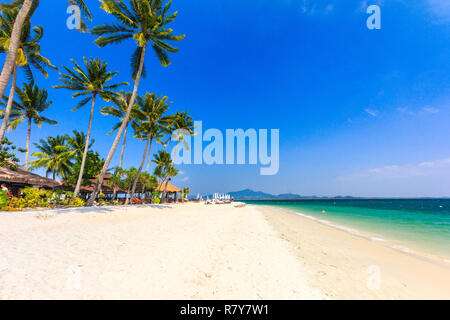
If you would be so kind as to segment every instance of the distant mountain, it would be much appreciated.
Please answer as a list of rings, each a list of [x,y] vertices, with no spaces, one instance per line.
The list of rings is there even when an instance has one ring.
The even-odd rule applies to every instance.
[[[244,190],[233,192],[228,193],[237,200],[245,200],[268,199],[272,199],[276,198],[274,195],[266,193],[259,191],[255,191],[248,189]]]
[[[291,194],[291,193],[275,195],[267,193],[260,191],[256,191],[249,189],[239,191],[231,192],[227,193],[232,196],[237,200],[259,200],[282,199],[354,199],[354,197],[348,196],[327,197],[309,196],[303,196],[296,194]]]
[[[289,199],[295,199],[302,198],[302,196],[295,194],[281,194],[277,196],[276,197],[276,198]]]

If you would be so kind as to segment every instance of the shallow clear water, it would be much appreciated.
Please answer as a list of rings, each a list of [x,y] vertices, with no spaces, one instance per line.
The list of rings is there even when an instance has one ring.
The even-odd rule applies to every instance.
[[[406,245],[410,244],[417,249],[422,249],[435,254],[450,258],[450,199],[375,199],[371,200],[353,199],[334,199],[330,200],[280,200],[244,201],[249,204],[274,206],[287,209],[344,226],[378,235],[383,239],[398,241]]]

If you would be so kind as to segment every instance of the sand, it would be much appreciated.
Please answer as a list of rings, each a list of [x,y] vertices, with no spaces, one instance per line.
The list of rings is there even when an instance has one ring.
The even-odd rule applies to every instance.
[[[231,205],[180,204],[167,206],[120,207],[15,213],[0,213],[0,299],[341,299],[450,298],[450,269],[399,252],[303,218],[273,209],[258,207],[235,208]]]

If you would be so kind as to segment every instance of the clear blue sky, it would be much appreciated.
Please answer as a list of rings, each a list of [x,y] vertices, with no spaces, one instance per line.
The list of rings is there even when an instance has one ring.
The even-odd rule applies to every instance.
[[[140,84],[140,95],[148,91],[166,95],[174,102],[172,110],[186,110],[206,128],[231,129],[237,128],[280,129],[280,172],[274,176],[259,176],[259,166],[182,166],[183,173],[173,183],[179,186],[190,186],[193,193],[227,192],[247,188],[274,193],[296,193],[305,195],[404,196],[450,196],[450,49],[450,5],[448,0],[327,1],[278,0],[174,0],[172,7],[180,13],[172,28],[178,33],[186,33],[186,39],[179,43],[180,52],[172,56],[173,64],[167,68],[161,67],[152,53],[147,54],[147,78]],[[70,65],[70,58],[80,61],[83,56],[102,58],[108,62],[111,70],[120,71],[117,81],[130,81],[129,61],[134,47],[133,42],[97,49],[93,36],[66,29],[66,1],[42,1],[32,23],[46,28],[41,52],[57,66]],[[60,122],[57,127],[45,126],[41,129],[33,127],[32,142],[46,136],[87,129],[88,109],[70,112],[76,103],[68,91],[51,89],[58,81],[58,72],[51,72],[49,79],[38,78],[37,85],[49,88],[49,96],[54,102],[46,115]],[[98,108],[94,120],[95,150],[105,157],[114,138],[105,135],[116,119],[101,116]],[[382,30],[367,30],[365,8],[371,4],[380,4],[382,16]],[[131,139],[127,149],[125,166],[138,165],[144,146],[141,142]],[[110,20],[95,0],[86,0],[93,10],[94,20],[92,26]],[[17,144],[24,147],[26,126],[22,125],[8,136]],[[118,164],[119,150],[112,164]],[[107,105],[102,101],[97,108]]]

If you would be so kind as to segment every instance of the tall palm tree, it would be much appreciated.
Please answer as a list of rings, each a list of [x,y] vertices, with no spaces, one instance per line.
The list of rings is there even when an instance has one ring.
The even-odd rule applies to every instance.
[[[30,169],[42,168],[46,169],[46,177],[51,173],[54,181],[57,176],[64,177],[68,176],[71,172],[73,164],[72,161],[74,154],[71,148],[67,144],[67,138],[64,136],[59,136],[55,137],[48,137],[46,140],[42,139],[34,145],[38,148],[39,152],[34,153],[31,155],[37,159],[30,162]]]
[[[40,50],[40,42],[44,34],[42,26],[31,27],[31,23],[27,19],[22,29],[18,52],[13,72],[13,80],[11,86],[8,102],[4,113],[2,125],[0,129],[0,141],[3,137],[7,127],[13,102],[16,85],[18,68],[22,67],[29,82],[34,83],[34,77],[31,67],[38,70],[43,76],[48,77],[47,68],[57,69],[48,59],[41,55]],[[12,28],[18,13],[18,8],[14,9],[4,10],[0,16],[0,52],[7,52],[11,42]]]
[[[151,152],[151,145],[155,137],[154,133],[160,134],[160,132],[169,126],[171,119],[169,116],[164,116],[169,107],[170,103],[167,102],[168,98],[160,96],[156,97],[156,94],[145,93],[147,95],[138,98],[138,104],[139,108],[135,111],[135,119],[132,124],[138,138],[147,142],[145,150],[142,157],[142,160],[133,184],[131,194],[134,195],[139,178],[144,166],[148,150]]]
[[[190,136],[194,135],[194,125],[192,117],[188,116],[187,112],[183,112],[181,113],[177,111],[175,115],[172,118],[171,124],[171,128],[172,138],[175,137],[176,139],[176,144],[174,156],[173,163],[175,163],[175,159],[177,152],[179,143],[181,142],[185,143],[185,134]]]
[[[130,0],[130,8],[121,0],[104,0],[101,8],[106,12],[113,15],[120,23],[106,24],[95,27],[91,33],[100,37],[95,41],[101,48],[110,44],[120,43],[125,40],[132,39],[136,40],[137,48],[132,57],[131,61],[134,84],[132,95],[125,118],[117,134],[106,160],[105,164],[92,194],[87,203],[88,206],[93,205],[98,192],[121,137],[130,117],[132,107],[135,102],[141,77],[145,75],[144,63],[147,46],[150,43],[160,62],[164,66],[168,66],[170,62],[168,53],[173,53],[178,52],[177,48],[171,46],[167,41],[179,41],[184,39],[184,35],[180,36],[174,35],[172,29],[165,27],[175,19],[178,13],[168,14],[171,6],[171,0],[165,5],[163,0]]]
[[[108,85],[108,82],[119,72],[112,72],[107,70],[107,63],[99,59],[95,59],[91,58],[89,61],[84,57],[85,72],[74,60],[71,60],[75,66],[72,70],[64,66],[67,74],[60,73],[60,81],[64,84],[54,86],[54,88],[60,88],[75,91],[77,92],[72,95],[73,98],[84,97],[73,111],[80,109],[92,100],[89,123],[84,152],[78,180],[74,191],[74,195],[78,195],[81,185],[85,163],[88,151],[92,125],[93,116],[95,108],[95,104],[97,96],[106,101],[110,101],[119,94],[113,91],[114,90],[123,85],[129,85],[125,82]]]
[[[30,147],[31,127],[33,123],[40,127],[45,123],[53,125],[57,125],[57,122],[41,115],[52,103],[52,101],[48,101],[47,89],[41,89],[36,85],[33,86],[30,82],[30,84],[24,84],[22,88],[16,88],[18,100],[13,102],[13,106],[8,127],[11,130],[16,129],[19,124],[26,120],[28,125],[26,145],[26,151],[24,168],[28,170],[28,163]],[[3,115],[4,110],[0,110],[0,115]]]
[[[173,165],[170,153],[163,150],[160,150],[156,155],[155,153],[153,162],[157,165],[154,171],[154,175],[160,179],[160,185],[165,187],[164,188],[162,199],[163,204],[166,200],[167,186],[172,177],[178,175],[178,171]]]
[[[10,78],[14,71],[16,59],[18,54],[18,50],[21,42],[22,29],[25,22],[30,19],[39,3],[39,0],[17,0],[19,1],[14,1],[10,4],[0,4],[0,8],[3,12],[9,10],[20,8],[15,20],[13,26],[9,43],[8,52],[0,77],[0,98],[3,98],[4,93],[9,82]],[[4,127],[6,130],[7,119]]]
[[[120,96],[114,99],[113,98],[114,106],[110,106],[102,108],[101,111],[102,114],[117,117],[120,121],[115,124],[112,129],[108,134],[110,134],[119,129],[125,119],[126,114],[129,102],[130,102],[132,93],[128,92],[121,91]],[[127,138],[129,123],[133,117],[133,112],[138,106],[134,105],[129,119],[126,124],[123,141],[119,165],[119,168],[122,168],[125,149]]]

